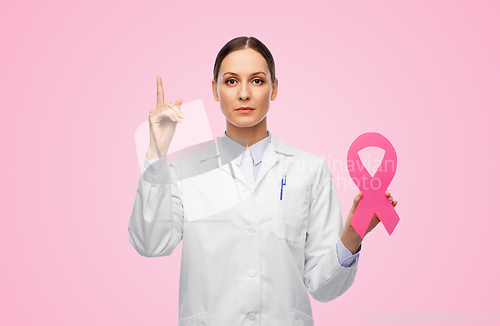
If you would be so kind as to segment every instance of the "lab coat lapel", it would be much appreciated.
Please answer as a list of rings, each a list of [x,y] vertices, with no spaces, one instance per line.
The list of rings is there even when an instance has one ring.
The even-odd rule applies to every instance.
[[[265,153],[261,164],[262,164],[261,168],[260,168],[258,177],[256,181],[256,187],[259,183],[273,167],[277,164],[281,157],[278,153],[287,155],[288,156],[294,156],[293,149],[284,143],[277,137],[270,132],[271,141],[268,148]]]
[[[236,164],[232,163],[232,159],[233,159],[228,151],[226,151],[222,145],[222,137],[218,137],[214,143],[207,149],[200,154],[200,163],[220,169],[225,172],[229,175],[233,177],[233,173],[231,172],[231,168],[228,164],[232,164],[232,169],[234,173],[234,178],[239,180],[246,184],[245,178],[239,168]]]
[[[265,151],[258,174],[257,181],[256,179],[255,187],[257,187],[258,186],[260,182],[271,169],[278,161],[279,157],[276,152],[272,142],[269,144],[269,148]]]
[[[234,172],[235,176],[235,178],[241,181],[245,184],[247,184],[247,183],[242,173],[237,165],[238,164],[236,164],[232,162],[228,162],[228,163],[218,167],[231,176],[232,176],[231,168],[228,164],[232,164],[232,168]]]

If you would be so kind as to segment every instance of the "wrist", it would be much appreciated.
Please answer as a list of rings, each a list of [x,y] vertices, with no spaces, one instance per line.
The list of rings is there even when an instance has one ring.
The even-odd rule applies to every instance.
[[[350,224],[346,224],[342,230],[341,232],[340,239],[346,248],[353,254],[357,252],[362,241],[362,239],[356,231]]]
[[[146,154],[146,158],[149,162],[150,161],[157,158],[165,157],[168,151],[168,148],[164,149],[157,148],[156,146],[152,145],[153,146],[150,145],[147,150]]]

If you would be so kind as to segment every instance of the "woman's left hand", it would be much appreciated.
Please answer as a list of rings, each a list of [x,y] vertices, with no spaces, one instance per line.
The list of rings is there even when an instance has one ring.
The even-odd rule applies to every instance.
[[[374,214],[365,234],[365,236],[377,226],[380,221],[380,220],[375,212]],[[387,190],[386,189],[385,194],[394,207],[397,205],[397,200],[394,200],[389,191]],[[349,214],[350,215],[349,222],[349,226],[352,219],[352,215],[353,213],[354,215],[354,210],[352,214]],[[359,194],[361,194],[361,195],[360,199],[362,196],[362,194],[360,190]]]
[[[362,192],[360,191],[353,200],[353,204],[349,213],[347,217],[346,223],[341,233],[341,240],[344,244],[352,253],[356,252],[362,240],[370,232],[379,224],[380,220],[376,213],[373,214],[372,218],[365,234],[363,238],[361,238],[351,225],[351,221],[357,206],[359,202],[362,197]],[[394,207],[397,205],[398,201],[393,199],[393,198],[388,190],[386,190],[385,194]]]

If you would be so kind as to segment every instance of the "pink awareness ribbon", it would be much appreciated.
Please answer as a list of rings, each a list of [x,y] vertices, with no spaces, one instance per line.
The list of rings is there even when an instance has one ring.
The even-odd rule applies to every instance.
[[[387,138],[380,134],[375,132],[368,132],[357,137],[351,145],[348,151],[347,158],[347,166],[351,178],[363,195],[357,206],[351,221],[351,224],[358,234],[363,238],[369,225],[374,213],[376,213],[389,235],[393,232],[400,219],[393,206],[388,199],[385,193],[394,176],[397,165],[397,156],[394,148]],[[358,153],[361,150],[370,146],[375,146],[384,149],[385,153],[378,169],[373,177],[369,174],[361,160]]]

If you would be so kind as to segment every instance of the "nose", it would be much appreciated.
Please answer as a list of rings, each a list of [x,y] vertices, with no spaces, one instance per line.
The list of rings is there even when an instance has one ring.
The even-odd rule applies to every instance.
[[[250,93],[247,86],[246,85],[242,85],[240,88],[239,95],[239,99],[242,100],[248,100],[250,97]]]

